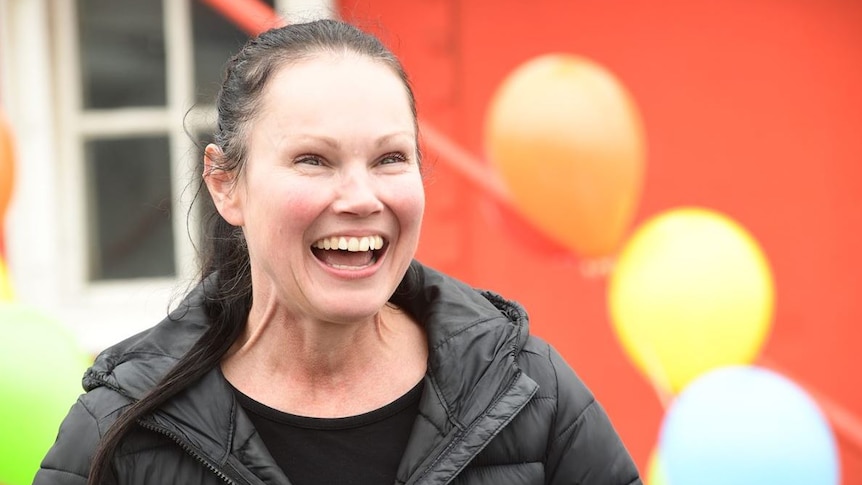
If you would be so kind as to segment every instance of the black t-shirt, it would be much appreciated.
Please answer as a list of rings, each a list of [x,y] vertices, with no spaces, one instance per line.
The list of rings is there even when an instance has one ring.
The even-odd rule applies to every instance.
[[[347,485],[377,485],[394,483],[398,466],[411,431],[413,423],[418,414],[418,406],[423,385],[421,381],[413,389],[395,401],[379,409],[360,415],[341,418],[312,418],[288,414],[266,406],[235,390],[239,402],[246,411],[273,457],[294,485],[342,484]]]

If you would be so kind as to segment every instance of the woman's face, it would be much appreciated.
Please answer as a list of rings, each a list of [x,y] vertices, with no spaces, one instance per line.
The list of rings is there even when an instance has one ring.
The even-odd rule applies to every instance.
[[[419,168],[414,119],[404,84],[387,65],[353,54],[321,54],[316,57],[282,67],[268,83],[262,98],[261,108],[247,129],[248,156],[246,165],[220,210],[228,221],[243,228],[250,256],[255,304],[267,302],[295,317],[307,317],[330,322],[348,322],[370,317],[384,306],[404,275],[416,251],[424,207],[424,190]]]

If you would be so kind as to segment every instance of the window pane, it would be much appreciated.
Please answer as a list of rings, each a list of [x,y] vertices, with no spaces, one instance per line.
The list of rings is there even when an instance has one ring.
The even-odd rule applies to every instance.
[[[96,280],[147,277],[169,277],[175,274],[173,231],[170,215],[172,195],[168,137],[157,137],[93,140],[87,142],[85,148],[90,187],[89,193],[90,255],[90,280]]]
[[[245,33],[236,27],[211,7],[199,1],[192,1],[195,76],[196,101],[199,103],[212,104],[220,86],[223,68],[228,59],[244,44],[248,37]],[[271,7],[274,5],[273,0],[262,1]]]
[[[98,109],[134,106],[162,106],[166,104],[166,65],[162,2],[157,0],[78,0],[77,16],[80,39],[81,69],[84,107]]]

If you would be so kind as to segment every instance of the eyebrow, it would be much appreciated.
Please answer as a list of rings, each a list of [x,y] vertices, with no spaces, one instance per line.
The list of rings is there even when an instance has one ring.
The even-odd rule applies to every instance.
[[[339,139],[326,135],[306,134],[302,134],[298,137],[304,140],[317,141],[321,142],[335,149],[340,148],[341,144]],[[375,147],[381,147],[394,138],[404,137],[410,139],[414,138],[413,132],[405,130],[389,133],[378,138],[375,142]]]
[[[415,134],[411,131],[400,131],[398,132],[394,132],[383,136],[379,138],[376,143],[376,146],[379,147],[390,141],[391,139],[395,138],[404,137],[411,140],[415,139]]]

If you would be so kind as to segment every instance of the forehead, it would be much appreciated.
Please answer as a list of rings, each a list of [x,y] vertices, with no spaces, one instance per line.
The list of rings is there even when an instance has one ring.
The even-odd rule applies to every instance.
[[[383,140],[390,140],[394,143],[408,143],[416,150],[416,122],[407,89],[398,74],[387,64],[357,55],[337,54],[319,56],[283,66],[276,71],[262,94],[258,111],[249,122],[247,139],[250,159],[269,153],[287,156],[295,150],[315,149],[313,140],[331,140],[330,146],[342,151],[356,154],[378,149]]]
[[[413,123],[413,110],[405,83],[392,67],[384,62],[351,52],[320,52],[300,61],[286,64],[278,68],[266,87],[261,100],[264,112],[282,111],[300,115],[309,115],[325,110],[335,109],[344,112],[354,109],[367,109],[376,111],[384,109],[400,111]]]

